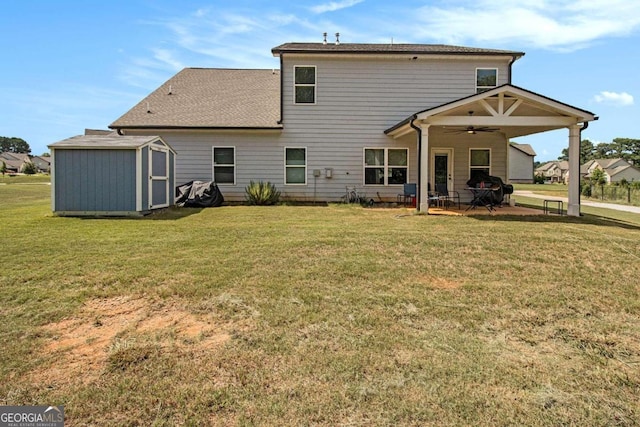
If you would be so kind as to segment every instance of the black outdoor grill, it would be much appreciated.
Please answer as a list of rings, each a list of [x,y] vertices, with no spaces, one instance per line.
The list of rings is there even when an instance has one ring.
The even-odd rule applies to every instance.
[[[485,205],[494,206],[498,206],[502,204],[505,195],[509,195],[513,193],[513,186],[509,184],[505,184],[500,177],[488,175],[488,174],[480,172],[475,174],[471,179],[466,182],[467,186],[471,188],[491,188],[495,190],[487,193],[483,201]]]

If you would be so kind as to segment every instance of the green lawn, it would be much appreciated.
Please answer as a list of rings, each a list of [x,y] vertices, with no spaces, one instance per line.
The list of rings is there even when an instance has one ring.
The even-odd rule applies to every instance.
[[[0,186],[0,215],[3,270],[0,279],[0,394],[3,405],[64,404],[68,425],[547,425],[637,425],[640,418],[640,226],[631,222],[595,217],[451,217],[415,215],[404,209],[365,209],[349,205],[252,207],[239,206],[200,210],[172,210],[144,219],[84,219],[52,217],[47,186]]]
[[[51,178],[50,175],[41,174],[31,175],[11,175],[7,174],[3,175],[0,174],[0,184],[26,184],[35,183],[39,184],[44,183],[49,183]]]

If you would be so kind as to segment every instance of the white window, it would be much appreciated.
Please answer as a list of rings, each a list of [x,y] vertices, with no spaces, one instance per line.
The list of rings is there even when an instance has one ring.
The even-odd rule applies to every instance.
[[[490,69],[482,68],[478,68],[476,71],[476,93],[480,93],[491,89],[496,87],[497,85],[498,70],[494,68]]]
[[[474,180],[475,177],[480,174],[491,175],[491,149],[470,149],[470,163],[469,161],[470,169],[469,174],[470,180]]]
[[[307,172],[306,167],[306,148],[302,147],[285,147],[285,184],[290,185],[305,185]]]
[[[404,148],[364,148],[364,185],[399,185],[407,183],[408,175],[408,149]]]
[[[294,66],[294,104],[315,104],[316,100],[316,66]]]
[[[236,168],[235,161],[235,147],[213,147],[213,180],[218,184],[235,184],[235,172]]]

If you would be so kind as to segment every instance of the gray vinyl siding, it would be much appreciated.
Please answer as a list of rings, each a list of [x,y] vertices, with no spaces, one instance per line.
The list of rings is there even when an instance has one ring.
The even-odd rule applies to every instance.
[[[532,157],[513,147],[509,147],[509,180],[513,182],[526,183],[533,183],[533,159]]]
[[[94,211],[116,211],[127,212],[136,210],[136,163],[135,150],[59,150],[55,151],[55,201],[56,211],[77,212]]]
[[[235,147],[236,165],[236,184],[219,184],[221,191],[227,201],[243,201],[244,191],[250,180],[270,181],[280,190],[285,199],[338,201],[345,192],[345,188],[355,186],[369,198],[392,200],[403,190],[402,185],[378,186],[364,186],[363,148],[409,148],[409,182],[417,182],[417,139],[415,133],[396,140],[384,134],[384,130],[417,112],[475,94],[476,68],[498,68],[498,85],[508,83],[508,59],[496,60],[480,58],[435,59],[431,60],[346,58],[326,59],[309,56],[298,58],[285,54],[283,62],[283,129],[271,131],[127,131],[127,134],[158,134],[179,153],[176,159],[176,186],[192,180],[212,181],[212,146]],[[316,104],[294,104],[293,65],[315,65],[317,69]],[[284,147],[305,147],[307,151],[307,185],[284,185]],[[468,177],[463,177],[463,169],[468,176],[468,149],[461,146],[456,149],[456,187],[463,188]],[[492,163],[497,164],[502,156],[494,149]],[[325,168],[333,168],[333,178],[325,178]],[[315,180],[313,173],[318,168],[322,175]],[[492,144],[503,146],[503,138]]]

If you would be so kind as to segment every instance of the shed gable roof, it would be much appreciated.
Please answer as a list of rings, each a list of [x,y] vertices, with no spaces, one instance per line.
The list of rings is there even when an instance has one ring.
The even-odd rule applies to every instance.
[[[242,128],[247,129],[280,128],[280,70],[209,69],[199,68],[185,68],[170,79],[109,126],[115,129],[140,128],[156,129],[167,128]]]
[[[175,152],[160,136],[137,136],[110,134],[108,135],[79,135],[62,140],[49,145],[48,148],[59,149],[117,149],[132,150],[157,141],[171,150]]]

